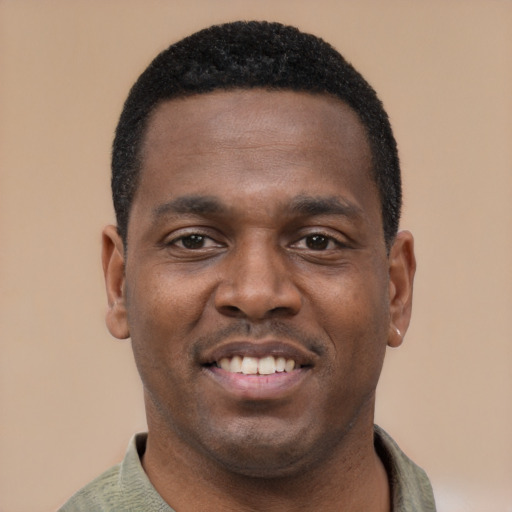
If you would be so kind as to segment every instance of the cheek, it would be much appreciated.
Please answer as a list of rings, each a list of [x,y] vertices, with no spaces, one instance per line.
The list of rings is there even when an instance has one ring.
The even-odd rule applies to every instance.
[[[354,335],[372,332],[377,338],[379,333],[386,333],[389,316],[389,304],[387,280],[385,275],[376,276],[366,272],[354,272],[338,279],[337,285],[333,285],[336,279],[331,280],[331,285],[315,292],[314,296],[310,296],[310,302],[322,324],[329,327],[335,332],[343,332]]]
[[[171,272],[165,264],[153,269],[141,269],[133,279],[127,281],[128,310],[130,327],[142,327],[142,334],[147,330],[162,330],[168,335],[174,332],[178,333],[192,324],[200,317],[208,299],[210,285],[199,275],[181,274],[177,272]]]
[[[381,369],[386,347],[389,322],[389,311],[386,276],[380,278],[366,279],[348,279],[340,283],[339,287],[330,287],[330,293],[325,293],[314,303],[319,324],[324,330],[331,341],[335,354],[335,361],[333,365],[333,370],[343,374],[342,378],[345,385],[368,382],[376,382]]]
[[[180,279],[161,271],[156,273],[143,272],[139,273],[140,279],[127,280],[127,290],[126,288],[128,320],[133,350],[137,366],[143,380],[156,378],[158,374],[169,374],[167,378],[172,379],[174,375],[180,374],[192,357],[189,350],[191,333],[200,320],[203,313],[205,297],[190,279]]]

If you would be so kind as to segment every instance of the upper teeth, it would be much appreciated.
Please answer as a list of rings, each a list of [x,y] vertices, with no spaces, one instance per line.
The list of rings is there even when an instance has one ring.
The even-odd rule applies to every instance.
[[[273,374],[277,372],[291,372],[295,367],[295,361],[292,359],[286,359],[282,357],[267,356],[262,358],[235,356],[231,358],[222,358],[219,362],[220,367],[225,370],[232,373],[255,374],[260,374],[264,375]]]

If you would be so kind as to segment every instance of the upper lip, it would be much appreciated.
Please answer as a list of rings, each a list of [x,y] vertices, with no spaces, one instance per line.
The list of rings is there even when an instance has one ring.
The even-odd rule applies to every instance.
[[[283,357],[286,359],[293,359],[298,366],[313,366],[317,355],[301,346],[298,346],[292,342],[266,339],[268,340],[238,340],[225,342],[203,353],[200,361],[202,365],[214,364],[225,358],[231,358],[235,356],[261,358],[266,356]]]

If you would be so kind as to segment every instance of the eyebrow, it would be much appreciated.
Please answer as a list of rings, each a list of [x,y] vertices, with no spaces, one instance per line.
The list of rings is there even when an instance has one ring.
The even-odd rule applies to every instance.
[[[332,214],[345,216],[349,218],[355,218],[363,216],[363,210],[358,206],[347,201],[343,201],[334,196],[330,197],[324,197],[308,196],[307,195],[295,197],[290,206],[290,211],[296,214],[307,216],[315,216]]]
[[[153,216],[155,219],[164,215],[173,213],[178,214],[189,214],[202,215],[216,213],[222,213],[226,209],[219,200],[214,197],[209,196],[191,195],[186,196],[182,196],[159,205],[153,210]]]
[[[306,216],[333,215],[341,215],[350,218],[355,218],[363,216],[363,210],[354,204],[347,201],[343,201],[334,196],[330,197],[301,195],[294,198],[286,209],[292,214]],[[153,210],[153,216],[155,219],[170,214],[184,214],[197,215],[220,214],[225,213],[227,209],[220,200],[213,196],[191,195],[186,195],[174,199],[159,205]]]

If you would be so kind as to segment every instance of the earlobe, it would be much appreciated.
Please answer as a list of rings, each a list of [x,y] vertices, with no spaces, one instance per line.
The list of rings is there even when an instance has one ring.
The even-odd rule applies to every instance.
[[[414,242],[412,234],[407,231],[402,231],[398,233],[390,252],[389,259],[389,293],[390,315],[390,323],[388,337],[388,345],[391,347],[398,347],[402,342],[410,321],[412,306],[413,284],[416,267],[416,262],[414,252]]]
[[[102,236],[102,262],[108,302],[108,308],[106,316],[106,322],[108,329],[113,336],[119,339],[125,339],[129,337],[129,332],[125,300],[125,276],[124,245],[116,227],[112,225],[108,225],[103,231]]]

